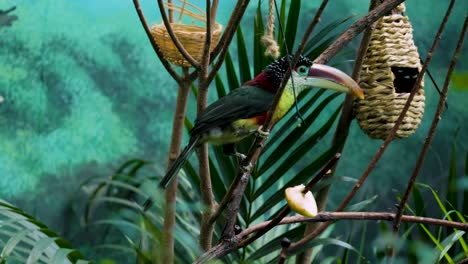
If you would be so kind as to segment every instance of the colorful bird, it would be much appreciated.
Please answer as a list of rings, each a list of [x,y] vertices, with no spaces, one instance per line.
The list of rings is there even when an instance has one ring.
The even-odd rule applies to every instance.
[[[233,144],[256,132],[264,123],[271,108],[276,91],[279,89],[281,82],[290,66],[292,56],[288,55],[279,59],[267,66],[265,70],[254,78],[213,103],[199,114],[190,133],[190,138],[189,142],[161,180],[159,187],[165,188],[173,177],[179,170],[197,146],[207,143],[222,145],[228,154],[235,154],[241,157],[244,155],[235,152]],[[297,94],[306,89],[314,87],[324,88],[347,93],[363,98],[363,92],[355,81],[350,77],[341,71],[329,66],[317,64],[313,64],[311,60],[302,55],[291,73],[291,77],[286,86],[272,120],[275,123],[281,119],[295,103],[295,97],[292,86]]]

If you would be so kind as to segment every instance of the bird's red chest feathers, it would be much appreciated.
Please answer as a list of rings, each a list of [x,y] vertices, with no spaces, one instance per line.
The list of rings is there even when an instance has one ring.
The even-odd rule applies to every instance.
[[[276,93],[278,87],[275,87],[275,85],[269,77],[263,72],[259,74],[255,77],[255,78],[244,83],[244,85],[255,86],[259,87],[272,93]]]
[[[254,123],[258,125],[259,125],[259,126],[264,124],[268,116],[268,112],[263,112],[263,113],[257,116],[250,118],[248,119],[251,120],[253,124]]]

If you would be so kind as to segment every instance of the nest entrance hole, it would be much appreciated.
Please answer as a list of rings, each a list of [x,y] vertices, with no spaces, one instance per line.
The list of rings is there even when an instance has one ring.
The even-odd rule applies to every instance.
[[[417,79],[419,72],[420,71],[416,68],[404,67],[391,67],[392,73],[393,73],[395,77],[393,82],[396,94],[397,93],[410,93]]]

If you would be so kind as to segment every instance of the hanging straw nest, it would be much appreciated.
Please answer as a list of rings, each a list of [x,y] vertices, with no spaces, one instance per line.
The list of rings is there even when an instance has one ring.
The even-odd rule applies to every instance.
[[[412,27],[407,16],[403,14],[405,7],[402,3],[389,15],[385,16],[378,21],[372,34],[366,57],[364,59],[361,74],[360,86],[365,91],[365,99],[356,101],[355,105],[356,117],[361,128],[371,138],[385,139],[395,124],[407,100],[421,69],[420,58],[413,40]],[[415,96],[403,121],[396,134],[397,139],[407,137],[414,133],[421,121],[424,112],[425,100],[423,82]]]
[[[206,24],[206,14],[199,8],[189,3],[183,1],[181,6],[170,3],[165,3],[165,7],[169,10],[180,14],[176,23],[170,23],[176,36],[187,51],[196,61],[200,62],[203,54],[203,47],[205,42],[206,32],[206,26],[196,25],[196,24]],[[160,48],[166,58],[175,65],[188,67],[192,66],[179,51],[173,42],[163,22],[159,24],[154,25],[151,29],[152,36]],[[218,23],[214,23],[214,28],[212,34],[210,50],[211,51],[219,39],[222,29],[222,25]],[[183,24],[182,19],[184,16],[192,18],[192,24]]]

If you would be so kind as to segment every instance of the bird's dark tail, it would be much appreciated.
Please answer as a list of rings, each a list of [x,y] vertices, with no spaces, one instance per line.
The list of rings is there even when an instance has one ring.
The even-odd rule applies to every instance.
[[[159,185],[160,188],[165,189],[169,183],[172,179],[178,172],[185,163],[190,155],[195,149],[197,145],[199,140],[199,136],[196,136],[192,138],[188,144],[182,151],[175,161],[172,164],[160,182]],[[153,201],[149,198],[144,202],[143,207],[145,211],[149,209],[152,205]]]

